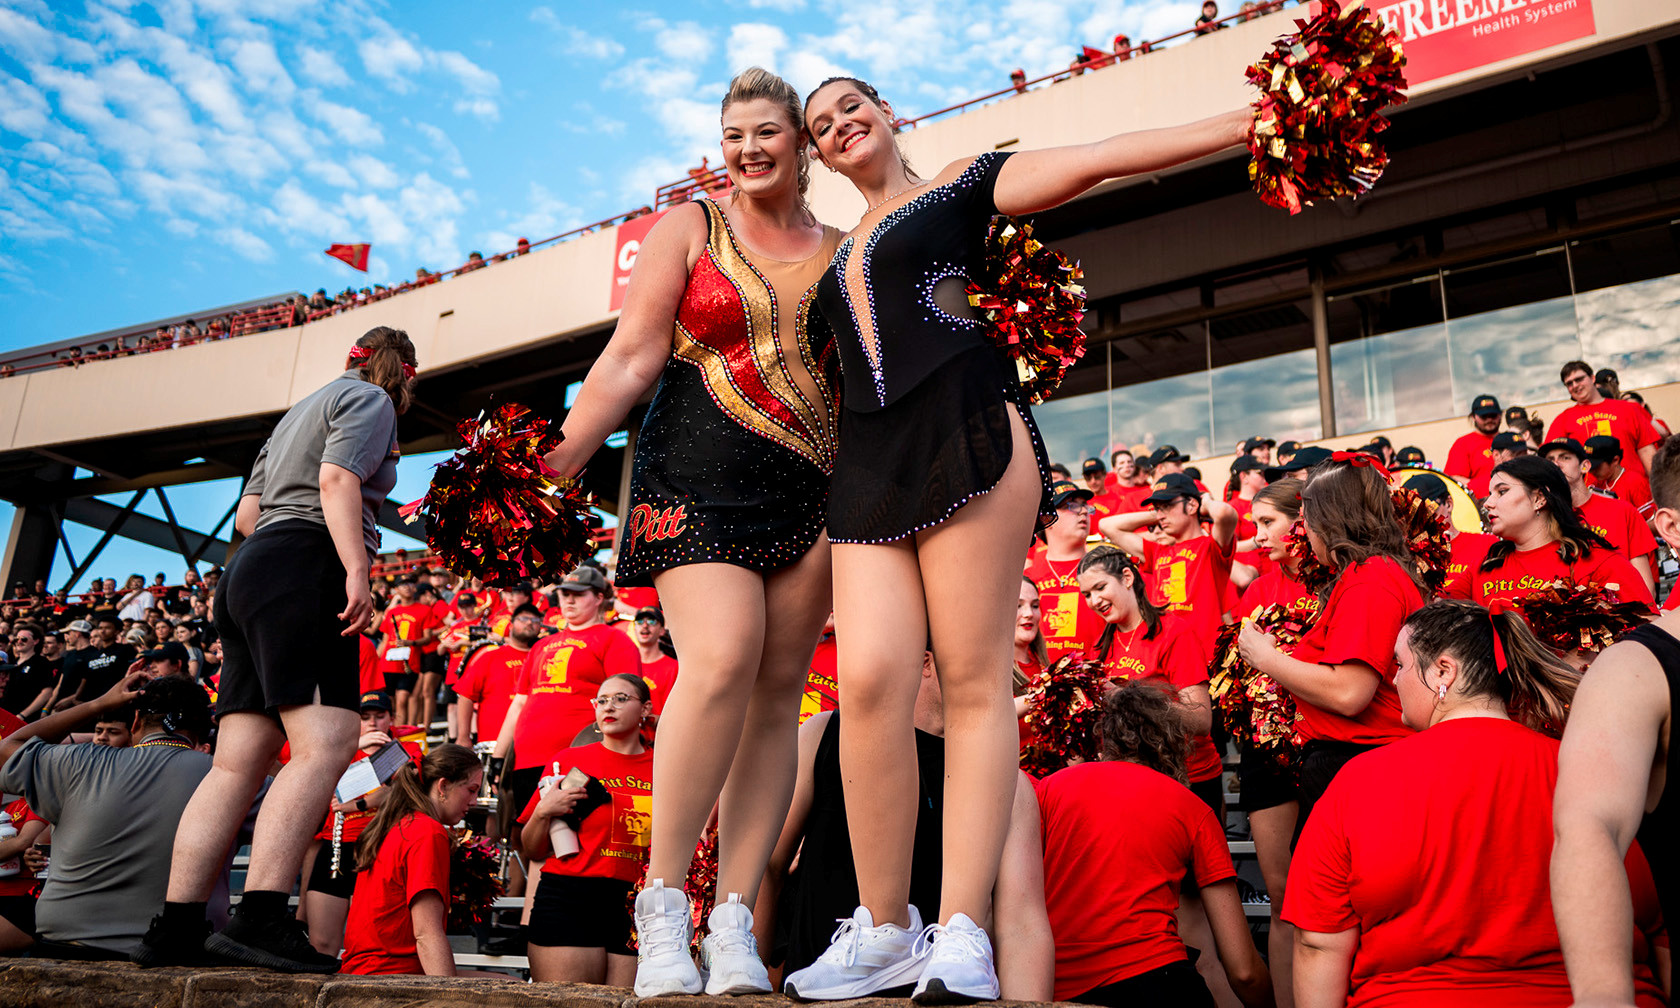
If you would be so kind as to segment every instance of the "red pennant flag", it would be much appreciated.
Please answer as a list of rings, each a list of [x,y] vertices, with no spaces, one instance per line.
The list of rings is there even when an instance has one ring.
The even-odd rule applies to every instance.
[[[325,250],[325,254],[341,260],[356,270],[366,272],[370,247],[369,243],[343,244],[335,243]]]

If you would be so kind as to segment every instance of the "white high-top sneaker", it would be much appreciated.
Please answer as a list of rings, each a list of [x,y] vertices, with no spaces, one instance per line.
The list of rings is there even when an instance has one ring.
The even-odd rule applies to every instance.
[[[838,1000],[862,997],[884,990],[909,984],[920,976],[927,952],[918,948],[922,923],[917,907],[909,907],[910,925],[907,929],[890,923],[875,926],[869,910],[859,905],[852,917],[843,920],[831,939],[831,945],[814,963],[788,976],[783,985],[784,994],[797,1001]]]
[[[684,891],[665,888],[662,879],[651,879],[636,897],[634,915],[638,938],[638,960],[634,991],[639,998],[666,994],[699,994],[703,984],[690,952],[693,927],[689,901]]]
[[[927,950],[925,964],[912,998],[918,1005],[951,1005],[994,1000],[999,997],[999,987],[993,960],[993,950],[988,934],[963,913],[956,913],[946,925],[931,925],[919,941]]]
[[[701,941],[701,969],[707,975],[705,993],[713,996],[767,993],[771,991],[768,972],[757,951],[756,940],[752,932],[753,918],[751,911],[741,903],[739,893],[729,893],[726,902],[717,904],[708,918],[710,933]]]

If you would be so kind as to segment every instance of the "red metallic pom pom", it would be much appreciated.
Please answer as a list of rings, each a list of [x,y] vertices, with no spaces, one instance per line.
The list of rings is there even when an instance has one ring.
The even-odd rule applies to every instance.
[[[969,301],[990,324],[990,335],[995,344],[1015,360],[1019,378],[1032,403],[1042,403],[1058,387],[1067,370],[1084,355],[1086,334],[1079,328],[1086,302],[1081,266],[1032,238],[1030,225],[1007,217],[993,217],[986,244],[986,285],[968,284]]]
[[[593,532],[595,520],[587,497],[572,480],[560,479],[540,461],[564,439],[558,427],[522,405],[508,402],[457,426],[463,445],[453,456],[438,465],[426,496],[400,509],[411,522],[417,513],[426,517],[428,543],[451,572],[496,583],[564,575],[595,551]]]
[[[1336,0],[1324,0],[1320,13],[1309,21],[1297,19],[1298,33],[1279,38],[1268,53],[1247,69],[1246,76],[1263,94],[1254,104],[1254,122],[1248,143],[1252,158],[1248,171],[1254,189],[1265,203],[1297,213],[1315,199],[1357,196],[1375,184],[1387,165],[1388,155],[1378,135],[1389,126],[1380,110],[1405,102],[1404,54],[1398,36],[1376,14],[1357,2],[1344,9]]]

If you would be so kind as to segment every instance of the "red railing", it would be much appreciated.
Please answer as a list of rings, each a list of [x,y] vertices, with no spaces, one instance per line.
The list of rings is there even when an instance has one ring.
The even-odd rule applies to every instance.
[[[652,205],[638,207],[533,243],[523,241],[515,249],[441,273],[422,271],[416,279],[391,286],[377,285],[364,293],[351,290],[346,300],[312,310],[305,308],[305,322],[320,319],[512,258],[534,249],[584,235],[705,195],[716,197],[728,192],[732,184],[724,167],[711,168],[703,161],[701,167],[689,171],[686,178],[657,187]],[[34,351],[0,361],[0,378],[15,374],[69,366],[180,345],[283,328],[292,324],[292,305],[283,302],[232,315],[227,332],[206,334],[198,339],[172,342],[167,346],[128,344],[144,342],[148,335],[143,329],[113,337],[106,351],[87,353],[76,347],[54,351]],[[1015,94],[1022,94],[1037,85],[1057,82],[1145,55],[1172,42],[1212,30],[1209,26],[1195,26],[1162,38],[1133,45],[1120,45],[1125,36],[1117,36],[1113,52],[1086,48],[1089,58],[1076,60],[1068,67],[1028,81],[1021,72],[1011,76],[1011,85],[965,101],[913,117],[895,120],[895,127],[907,128]],[[1281,10],[1288,0],[1264,0],[1248,10],[1241,10],[1209,23],[1221,27]]]

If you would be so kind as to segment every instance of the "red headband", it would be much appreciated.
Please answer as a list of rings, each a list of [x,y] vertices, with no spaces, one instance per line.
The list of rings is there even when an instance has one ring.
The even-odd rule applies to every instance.
[[[1375,469],[1385,477],[1389,477],[1389,471],[1376,457],[1361,451],[1337,451],[1332,453],[1328,461],[1339,462],[1347,462],[1356,467],[1370,467]]]
[[[369,348],[354,344],[347,354],[347,359],[358,364],[369,359],[373,351]],[[405,378],[413,378],[416,373],[415,367],[403,361],[401,367]]]

